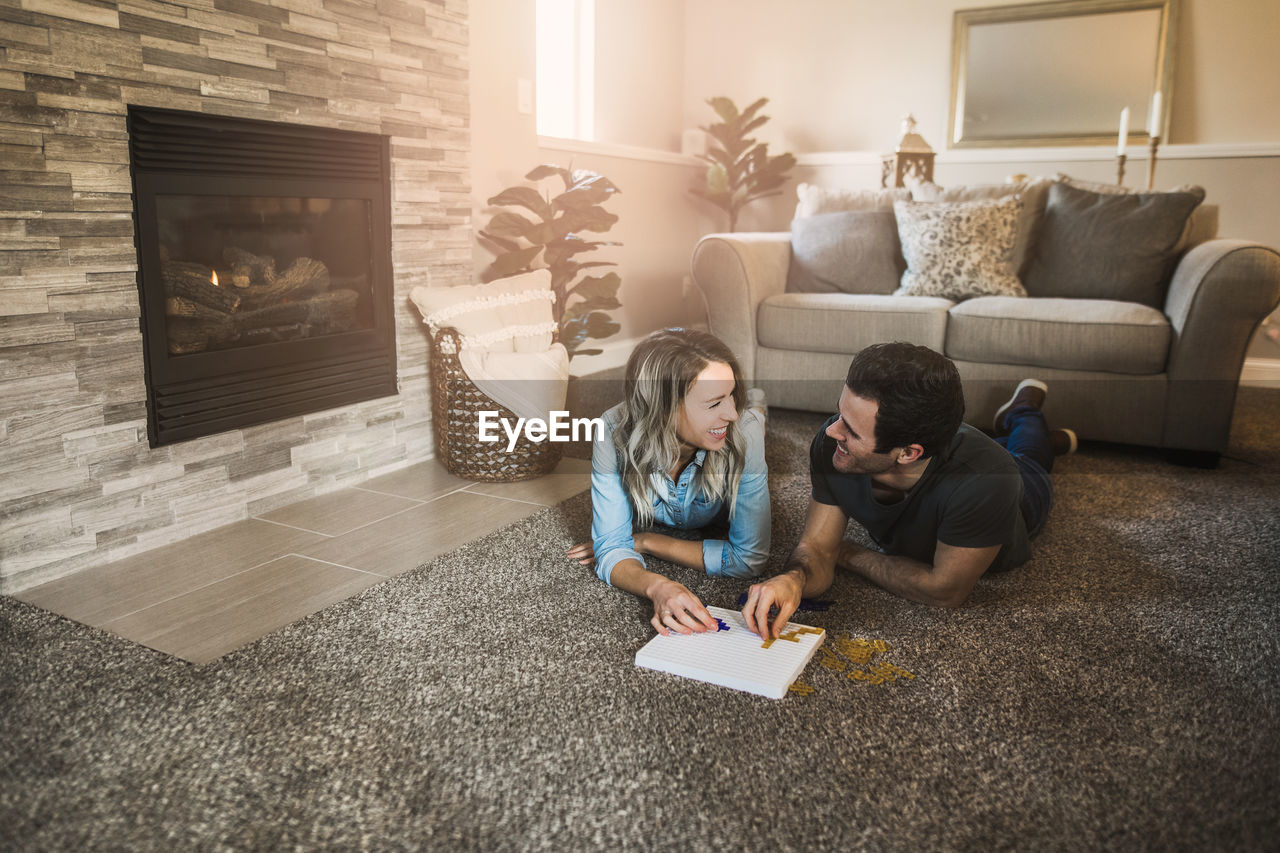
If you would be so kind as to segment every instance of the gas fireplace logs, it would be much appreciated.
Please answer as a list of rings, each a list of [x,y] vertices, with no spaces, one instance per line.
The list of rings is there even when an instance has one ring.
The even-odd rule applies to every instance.
[[[227,267],[215,270],[203,264],[162,258],[169,353],[184,354],[226,347],[307,337],[350,330],[357,325],[356,310],[359,295],[355,290],[332,287],[329,269],[323,262],[307,257],[297,258],[284,272],[277,272],[275,259],[256,255],[239,248],[226,248],[222,254]]]

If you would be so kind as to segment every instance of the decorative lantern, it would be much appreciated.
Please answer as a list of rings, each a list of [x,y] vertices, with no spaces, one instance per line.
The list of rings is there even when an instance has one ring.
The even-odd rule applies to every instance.
[[[929,145],[916,131],[916,121],[912,115],[903,118],[901,136],[893,154],[882,155],[882,166],[881,183],[882,188],[893,187],[904,187],[906,178],[910,177],[915,182],[932,182],[935,152]]]

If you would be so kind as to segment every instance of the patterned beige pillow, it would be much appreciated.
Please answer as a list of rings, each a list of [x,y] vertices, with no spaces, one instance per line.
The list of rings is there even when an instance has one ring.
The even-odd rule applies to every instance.
[[[1049,190],[1054,180],[1047,178],[1034,178],[1028,180],[1012,181],[1001,184],[962,185],[944,188],[932,183],[920,183],[912,190],[912,199],[916,201],[935,202],[963,202],[987,199],[1000,199],[1015,195],[1021,196],[1023,203],[1013,253],[1013,266],[1015,273],[1021,275],[1032,253],[1034,242],[1042,223]]]
[[[829,188],[801,182],[797,187],[797,205],[794,218],[798,219],[822,214],[849,211],[861,211],[892,210],[896,201],[910,199],[910,191],[904,188],[869,190],[856,190]]]
[[[940,297],[958,301],[972,297],[993,295],[1025,297],[1026,293],[1013,268],[1013,250],[1023,203],[1019,197],[961,202],[896,202],[894,206],[903,253],[908,265],[895,295]]]

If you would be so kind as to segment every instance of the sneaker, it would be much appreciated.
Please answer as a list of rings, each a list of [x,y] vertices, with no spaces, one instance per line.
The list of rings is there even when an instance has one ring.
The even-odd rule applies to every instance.
[[[1049,434],[1051,446],[1055,456],[1074,454],[1078,448],[1078,439],[1076,433],[1069,429],[1052,429]]]
[[[767,418],[768,410],[764,390],[760,388],[749,388],[746,393],[746,409],[754,412],[759,418],[762,423],[767,423]]]
[[[1048,389],[1045,383],[1035,379],[1029,378],[1021,381],[1008,401],[996,410],[993,420],[993,432],[997,437],[1006,435],[1009,431],[1004,423],[1004,417],[1007,412],[1016,406],[1025,405],[1031,405],[1038,409],[1043,407],[1046,399]]]

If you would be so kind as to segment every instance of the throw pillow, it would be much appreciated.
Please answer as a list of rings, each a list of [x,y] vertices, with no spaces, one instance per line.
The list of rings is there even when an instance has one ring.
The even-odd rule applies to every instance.
[[[548,420],[550,412],[564,410],[569,372],[569,356],[563,344],[555,343],[542,352],[487,352],[464,349],[458,355],[462,369],[479,390],[520,417]]]
[[[910,191],[904,188],[873,190],[859,190],[831,189],[811,184],[802,183],[797,186],[797,195],[798,201],[795,213],[796,219],[827,213],[851,211],[892,210],[895,201],[910,199]]]
[[[896,289],[905,266],[893,211],[873,211],[828,213],[794,220],[791,226],[792,253],[786,286],[787,292],[810,293],[846,292],[850,293],[890,294]]]
[[[1159,192],[1155,190],[1143,190],[1115,184],[1095,182],[1074,178],[1063,173],[1059,172],[1056,177],[1059,182],[1064,183],[1077,189],[1087,190],[1104,194],[1113,194],[1117,195]],[[1169,192],[1191,193],[1198,196],[1198,203],[1203,201],[1206,196],[1206,191],[1201,185],[1185,184],[1172,188]]]
[[[896,295],[934,296],[958,301],[981,295],[1026,296],[1025,292],[1012,267],[1012,255],[1022,203],[1018,196],[1003,199],[947,203],[897,202],[894,207],[903,252],[908,266]]]
[[[1185,227],[1175,248],[1175,252],[1180,254],[1193,246],[1217,236],[1217,210],[1207,211],[1203,203],[1207,193],[1202,186],[1191,184],[1175,186],[1169,192],[1191,193],[1199,198],[1196,208],[1188,219]],[[1155,190],[1141,190],[1120,185],[1088,181],[1073,178],[1059,171],[1057,180],[1075,188],[1111,195],[1132,194],[1143,192],[1164,192]]]
[[[541,352],[550,348],[556,328],[552,307],[555,297],[551,287],[551,275],[548,269],[540,269],[484,284],[443,287],[415,286],[409,294],[433,332],[447,325],[456,328],[462,337],[462,347],[495,352]]]
[[[931,202],[962,202],[986,199],[1001,199],[1016,195],[1022,197],[1023,205],[1013,251],[1013,268],[1016,274],[1021,273],[1030,257],[1035,237],[1042,221],[1049,188],[1053,181],[1047,177],[996,184],[965,185],[944,188],[932,183],[922,183],[913,188],[912,195],[913,200]]]
[[[1051,187],[1042,230],[1025,280],[1027,292],[1033,296],[1102,299],[1135,302],[1161,309],[1170,274],[1177,255],[1176,248],[1188,219],[1201,197],[1194,193],[1177,192],[1104,194],[1057,183]]]

